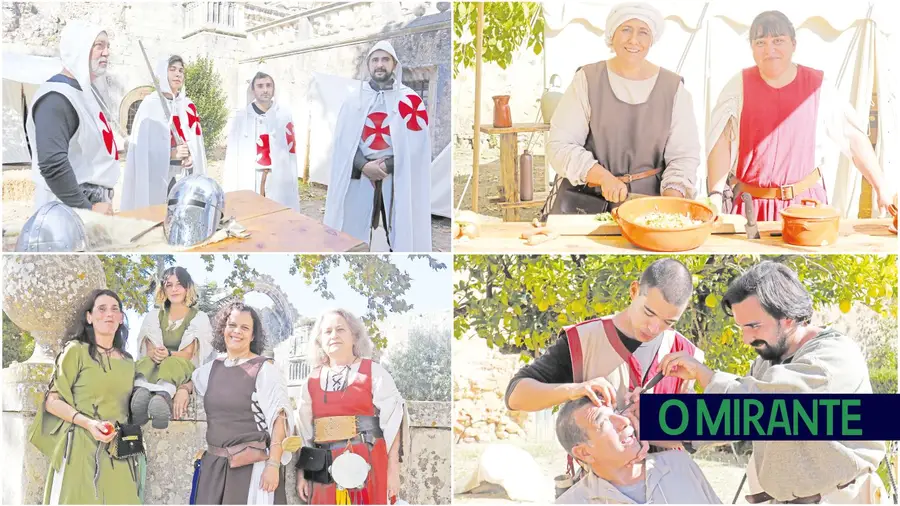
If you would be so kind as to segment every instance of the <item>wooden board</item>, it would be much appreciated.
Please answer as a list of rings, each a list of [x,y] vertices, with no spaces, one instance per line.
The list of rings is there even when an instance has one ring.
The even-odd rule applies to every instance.
[[[493,134],[497,135],[522,133],[539,132],[549,131],[550,127],[550,123],[515,123],[510,127],[495,127],[492,125],[480,125],[480,131],[487,134]]]
[[[368,244],[345,233],[337,231],[313,219],[292,210],[285,210],[279,212],[240,221],[252,235],[247,239],[231,238],[205,247],[191,250],[207,252],[280,252],[303,253],[358,252],[368,251]]]
[[[888,231],[893,219],[854,219],[841,221],[840,238],[835,244],[824,247],[803,247],[786,244],[780,236],[781,222],[759,222],[761,238],[757,240],[750,240],[743,234],[714,234],[700,248],[684,253],[756,254],[815,253],[870,254],[898,254],[898,236]],[[565,236],[534,246],[529,246],[520,237],[521,233],[533,229],[529,223],[520,222],[516,223],[493,223],[481,224],[481,236],[473,240],[453,240],[453,253],[518,253],[522,254],[553,253],[647,254],[652,253],[635,247],[622,236],[597,236],[579,235]]]
[[[260,216],[289,209],[289,208],[273,200],[263,197],[257,193],[249,190],[230,192],[225,194],[225,217],[234,217],[239,222]],[[141,219],[155,222],[164,221],[166,214],[167,204],[160,204],[118,213],[122,217]]]
[[[547,222],[547,226],[561,235],[568,236],[617,236],[622,234],[618,223],[598,222],[595,215],[549,215]],[[730,214],[721,216],[720,221],[713,229],[713,234],[746,234],[745,226],[747,221],[743,216]]]

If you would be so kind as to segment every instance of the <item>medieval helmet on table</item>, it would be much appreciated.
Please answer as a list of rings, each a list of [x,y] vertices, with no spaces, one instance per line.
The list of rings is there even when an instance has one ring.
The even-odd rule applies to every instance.
[[[209,239],[216,231],[224,213],[225,198],[223,190],[216,181],[203,175],[196,174],[185,177],[176,183],[169,193],[167,212],[164,224],[164,234],[169,245],[186,246],[193,246]]]
[[[87,237],[87,232],[83,221],[71,208],[58,201],[51,201],[40,207],[33,216],[28,219],[21,231],[14,251],[21,252],[83,252],[88,250],[89,243]]]

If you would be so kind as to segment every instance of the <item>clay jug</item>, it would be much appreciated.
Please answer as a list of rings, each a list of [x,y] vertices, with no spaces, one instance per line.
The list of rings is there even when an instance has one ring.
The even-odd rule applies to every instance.
[[[510,110],[509,103],[510,95],[501,95],[499,96],[493,96],[494,104],[493,126],[497,128],[508,128],[512,126],[511,112]]]

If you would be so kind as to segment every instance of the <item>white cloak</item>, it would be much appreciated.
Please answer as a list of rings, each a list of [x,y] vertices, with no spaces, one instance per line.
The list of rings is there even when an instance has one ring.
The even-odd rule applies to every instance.
[[[256,171],[258,156],[266,156],[262,151],[266,149],[271,161],[271,171],[267,177],[265,193],[266,197],[293,209],[299,211],[298,175],[299,171],[294,125],[291,111],[287,106],[274,102],[272,106],[262,117],[268,136],[268,145],[264,146],[256,130],[256,123],[259,116],[253,109],[252,103],[235,115],[227,140],[227,148],[224,165],[223,186],[224,191],[250,190],[258,192]]]
[[[359,94],[346,101],[342,106],[336,124],[332,162],[324,222],[329,227],[340,230],[368,243],[370,238],[374,193],[374,188],[364,175],[358,180],[351,180],[353,158],[358,148],[367,114],[379,94],[383,94],[388,115],[384,122],[390,130],[394,154],[394,172],[383,184],[387,214],[390,220],[392,203],[393,215],[389,228],[391,249],[396,252],[431,251],[431,204],[430,189],[431,143],[425,106],[420,97],[410,88],[404,85],[396,77],[392,90],[375,91],[368,82],[361,82]],[[369,51],[383,50],[393,55],[398,64],[393,72],[395,76],[402,76],[402,68],[391,45],[382,40]],[[393,191],[393,203],[389,200]]]
[[[123,211],[166,203],[170,176],[170,154],[172,147],[172,135],[160,101],[159,94],[154,91],[142,101],[134,119],[128,147],[121,207]],[[195,105],[186,95],[184,86],[178,95],[168,102],[173,123],[190,151],[193,163],[193,174],[206,174],[206,157],[199,116]],[[172,94],[168,82],[168,56],[157,61],[156,74],[162,92]],[[181,170],[177,166],[172,169]]]

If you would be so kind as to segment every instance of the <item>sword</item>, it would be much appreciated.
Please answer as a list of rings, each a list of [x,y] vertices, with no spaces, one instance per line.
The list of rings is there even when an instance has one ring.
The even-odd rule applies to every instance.
[[[168,107],[167,100],[160,88],[160,84],[144,47],[142,41],[138,40],[138,43],[151,76],[152,83],[157,93],[171,133],[177,146],[181,146],[185,143],[176,129],[172,120],[172,115]],[[183,167],[182,172],[183,176],[187,171]]]

